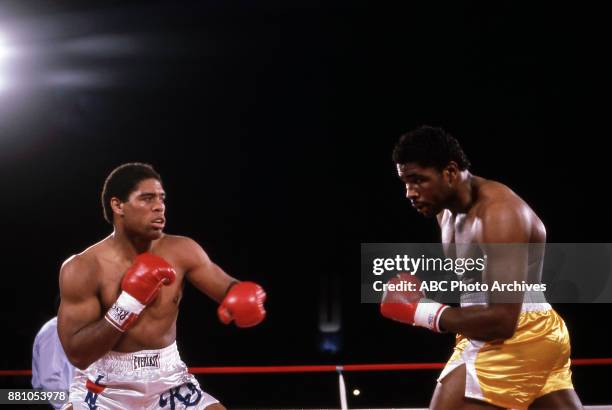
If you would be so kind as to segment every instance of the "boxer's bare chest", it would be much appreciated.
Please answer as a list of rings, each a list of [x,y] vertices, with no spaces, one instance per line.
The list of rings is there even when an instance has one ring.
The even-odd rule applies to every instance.
[[[100,254],[97,258],[98,270],[98,279],[99,299],[104,311],[111,307],[121,292],[121,281],[125,273],[133,263],[128,260],[122,260],[107,254]],[[171,286],[163,286],[160,290],[158,296],[147,309],[149,314],[163,313],[170,309],[176,309],[182,296],[183,282],[185,270],[180,261],[173,259],[169,253],[163,249],[159,249],[155,253],[167,260],[173,267],[177,274],[177,279]]]
[[[441,238],[445,254],[448,257],[456,258],[461,257],[469,257],[474,256],[474,252],[477,252],[478,244],[481,240],[482,226],[482,222],[475,213],[459,214],[452,214],[446,210],[440,224],[441,232]]]

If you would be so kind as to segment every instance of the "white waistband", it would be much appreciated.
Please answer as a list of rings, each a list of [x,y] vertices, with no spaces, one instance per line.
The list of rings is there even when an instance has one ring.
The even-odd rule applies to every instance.
[[[127,353],[110,351],[89,367],[113,373],[128,371],[141,370],[150,370],[167,369],[178,366],[185,366],[182,362],[175,341],[170,345],[161,349],[145,350]]]

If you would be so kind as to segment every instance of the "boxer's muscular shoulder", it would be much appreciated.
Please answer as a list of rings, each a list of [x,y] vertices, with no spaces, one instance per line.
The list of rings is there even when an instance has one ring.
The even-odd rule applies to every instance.
[[[109,252],[109,247],[106,239],[89,247],[81,252],[70,257],[63,263],[60,273],[60,281],[62,276],[71,281],[83,282],[90,287],[97,287],[99,283],[99,277],[104,270],[103,265],[104,256]]]
[[[166,234],[155,246],[153,250],[158,255],[163,257],[176,264],[185,265],[189,265],[192,261],[203,249],[192,239],[186,236],[170,235]]]
[[[479,178],[478,189],[478,193],[479,201],[482,201],[483,203],[499,201],[504,201],[521,200],[519,196],[507,186],[501,183],[496,181]]]
[[[60,286],[63,290],[68,291],[72,289],[82,290],[87,289],[96,289],[98,284],[97,269],[96,270],[97,260],[90,255],[82,253],[82,254],[73,255],[63,263],[60,272]]]
[[[502,194],[483,201],[479,204],[477,212],[480,222],[480,236],[484,242],[502,240],[522,241],[528,239],[531,228],[531,210],[519,197],[514,194]]]
[[[187,254],[193,250],[197,243],[189,237],[176,235],[171,235],[165,234],[163,238],[158,241],[154,246],[153,251],[161,256],[166,253],[178,254],[179,255]]]
[[[529,236],[529,241],[536,242],[541,242],[546,240],[546,230],[542,221],[530,206],[518,195],[508,187],[500,183],[495,183],[496,185],[490,194],[487,203],[489,205],[484,208],[492,218],[504,217],[511,220],[515,225]]]
[[[478,199],[475,210],[479,217],[496,217],[511,216],[516,213],[523,213],[529,209],[525,202],[507,186],[498,182],[489,180],[483,180],[480,185],[478,195]]]

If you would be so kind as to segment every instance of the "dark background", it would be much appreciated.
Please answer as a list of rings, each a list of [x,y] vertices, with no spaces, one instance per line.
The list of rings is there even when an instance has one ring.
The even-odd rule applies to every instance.
[[[473,164],[473,173],[507,183],[533,207],[547,226],[549,242],[609,242],[607,155],[606,92],[603,11],[584,6],[493,4],[472,1],[460,5],[344,2],[98,1],[88,2],[15,0],[0,2],[0,35],[14,52],[0,62],[0,176],[3,263],[2,306],[3,343],[2,369],[30,368],[32,342],[40,326],[55,314],[58,269],[63,260],[111,233],[100,212],[99,193],[105,177],[115,166],[128,161],[151,162],[162,175],[168,196],[168,232],[194,237],[220,266],[238,278],[258,281],[268,291],[268,317],[260,327],[244,330],[218,324],[214,303],[187,286],[176,336],[184,359],[189,366],[417,362],[446,361],[453,345],[453,337],[410,328],[380,318],[377,306],[359,303],[359,243],[364,242],[436,242],[440,238],[434,221],[421,218],[409,208],[389,155],[398,135],[421,124],[442,125],[459,139]],[[336,374],[301,375],[211,375],[198,377],[204,388],[230,407],[338,407]],[[427,406],[438,371],[347,373],[347,389],[360,388],[362,395],[348,398],[350,407]],[[603,333],[611,306],[603,305],[555,305],[571,330],[573,357],[608,357],[611,352]],[[612,402],[606,367],[574,367],[574,386],[585,404]],[[339,305],[341,330],[330,335],[319,332],[320,308],[330,312]],[[2,387],[29,387],[27,377],[0,377]]]

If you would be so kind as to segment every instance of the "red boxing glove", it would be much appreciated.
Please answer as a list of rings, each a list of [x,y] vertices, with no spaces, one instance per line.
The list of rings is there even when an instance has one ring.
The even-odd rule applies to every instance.
[[[263,305],[266,298],[266,293],[258,284],[251,282],[239,282],[231,287],[218,308],[218,316],[220,321],[225,324],[229,324],[234,319],[236,326],[243,328],[255,326],[263,321],[266,315],[266,312]]]
[[[426,299],[424,292],[420,290],[421,281],[416,276],[404,273],[400,273],[389,281],[381,302],[380,309],[382,315],[393,320],[408,324],[425,327],[436,332],[440,332],[439,323],[442,312],[450,306],[443,305],[430,299]]]
[[[148,253],[144,253],[137,256],[132,266],[128,269],[123,278],[121,284],[122,293],[114,304],[109,310],[105,316],[106,320],[118,329],[123,332],[128,329],[137,318],[143,309],[154,300],[162,286],[172,284],[176,279],[176,273],[170,264],[161,257]]]
[[[144,305],[148,305],[157,295],[162,286],[172,284],[176,278],[176,272],[167,261],[160,257],[149,253],[144,253],[137,256],[134,263],[128,270],[124,276],[121,285],[122,290],[128,293]]]

